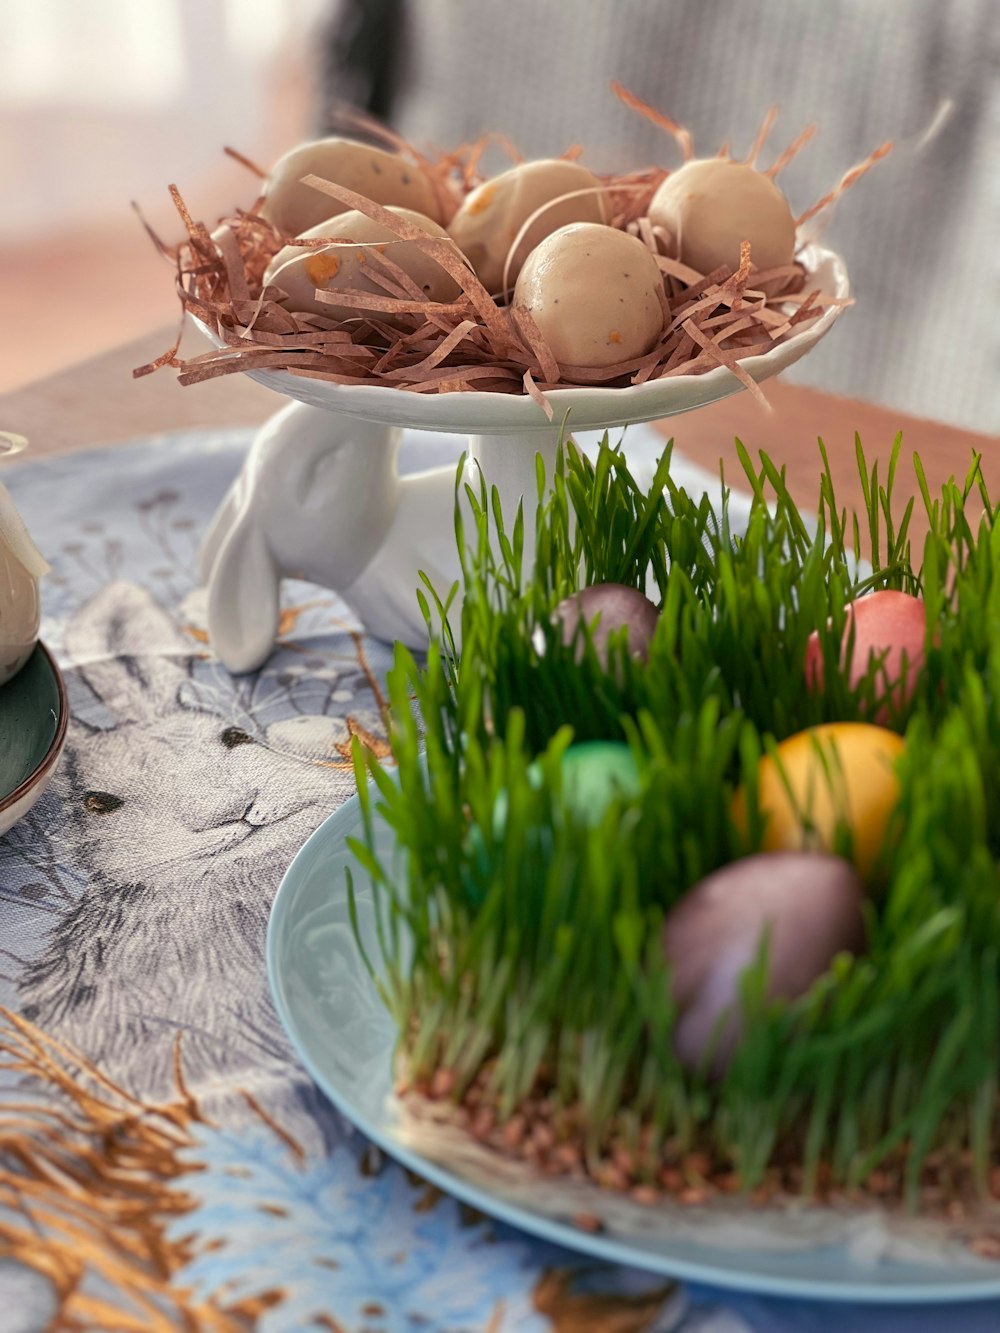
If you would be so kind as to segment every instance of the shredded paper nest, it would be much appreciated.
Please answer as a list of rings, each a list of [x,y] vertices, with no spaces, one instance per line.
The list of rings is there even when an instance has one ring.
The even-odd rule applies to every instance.
[[[458,282],[462,294],[450,303],[432,302],[391,258],[392,244],[366,254],[366,272],[382,293],[342,290],[317,297],[358,309],[358,317],[342,321],[286,310],[280,288],[262,283],[269,262],[285,244],[327,246],[328,239],[303,242],[280,232],[259,214],[262,197],[249,209],[224,218],[211,229],[195,220],[175,186],[171,191],[188,237],[174,249],[153,238],[175,267],[181,305],[215,334],[223,347],[185,360],[178,356],[179,341],[156,361],[133,372],[138,376],[170,364],[184,385],[230,373],[275,369],[345,385],[376,385],[423,393],[483,391],[531,395],[551,417],[547,391],[572,386],[624,387],[662,378],[703,373],[724,364],[758,397],[761,392],[739,361],[764,352],[816,321],[828,307],[844,303],[813,286],[801,262],[761,272],[754,268],[749,244],[743,244],[740,266],[701,274],[668,256],[665,235],[651,224],[645,210],[668,171],[659,168],[601,178],[611,199],[612,225],[638,237],[652,251],[663,276],[664,332],[647,354],[597,369],[559,363],[529,314],[497,302],[446,240],[431,236],[364,196],[311,175],[304,182],[331,197],[331,214],[354,208],[389,229],[400,241],[418,244]],[[451,215],[465,195],[483,181],[478,164],[488,142],[499,141],[516,162],[520,154],[497,135],[430,162],[389,131],[354,116],[351,123],[414,159],[431,178]],[[693,156],[690,133],[616,85],[621,100],[672,135],[687,161]],[[799,226],[835,200],[891,147],[885,144],[847,174],[836,187],[796,220]],[[772,179],[813,135],[809,127],[766,170]],[[755,164],[776,114],[767,115],[747,160]],[[232,153],[262,177],[264,172]]]

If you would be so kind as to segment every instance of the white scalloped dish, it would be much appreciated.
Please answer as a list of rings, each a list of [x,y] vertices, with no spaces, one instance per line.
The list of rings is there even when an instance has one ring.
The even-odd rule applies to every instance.
[[[540,406],[528,396],[491,392],[421,393],[380,385],[342,385],[281,370],[245,371],[258,382],[290,398],[327,410],[386,424],[451,433],[507,434],[514,432],[551,431],[551,426]],[[602,429],[613,425],[654,420],[687,412],[738,392],[743,386],[728,368],[722,366],[702,374],[673,376],[630,387],[568,387],[547,392],[556,423],[568,412],[574,430]],[[803,357],[827,334],[846,307],[839,305],[828,307],[817,320],[802,331],[778,342],[770,352],[741,359],[740,364],[757,383],[773,377]],[[851,293],[846,264],[838,254],[815,244],[805,247],[797,256],[806,268],[809,288],[846,302]],[[223,346],[221,339],[200,320],[193,320],[217,348]]]

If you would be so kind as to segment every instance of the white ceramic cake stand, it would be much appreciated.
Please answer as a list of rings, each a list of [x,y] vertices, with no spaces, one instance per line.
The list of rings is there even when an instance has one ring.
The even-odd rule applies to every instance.
[[[535,458],[539,453],[551,478],[564,421],[567,432],[605,429],[685,413],[739,391],[743,386],[726,367],[703,374],[670,378],[628,388],[567,388],[549,392],[553,421],[527,396],[480,392],[426,394],[380,386],[345,386],[279,371],[248,372],[254,379],[296,401],[279,411],[258,433],[242,469],[211,524],[202,549],[201,575],[208,586],[208,626],[213,648],[230,671],[252,671],[270,655],[279,627],[281,579],[300,578],[336,590],[374,636],[418,648],[426,646],[426,629],[415,595],[422,570],[443,596],[460,573],[454,531],[455,471],[449,466],[400,478],[396,464],[404,428],[468,435],[468,478],[478,491],[479,473],[498,490],[505,518],[511,520],[523,496],[526,562],[534,550]],[[834,305],[803,332],[740,364],[757,382],[772,377],[802,357],[826,334],[843,309]],[[846,269],[839,255],[812,245],[799,255],[809,274],[809,286],[841,299],[850,295]],[[221,346],[214,332],[201,325],[209,339]]]

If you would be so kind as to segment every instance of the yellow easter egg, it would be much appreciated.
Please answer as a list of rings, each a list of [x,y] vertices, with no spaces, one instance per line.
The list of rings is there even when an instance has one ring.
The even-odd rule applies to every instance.
[[[872,877],[883,848],[889,819],[898,801],[901,787],[894,767],[905,747],[902,738],[887,729],[866,723],[836,723],[817,726],[791,736],[778,745],[775,756],[763,756],[757,772],[759,809],[766,821],[761,851],[805,849],[839,852],[838,830],[847,829],[851,839],[851,858],[864,879]],[[733,818],[745,832],[748,827],[745,791],[741,788],[734,797]]]

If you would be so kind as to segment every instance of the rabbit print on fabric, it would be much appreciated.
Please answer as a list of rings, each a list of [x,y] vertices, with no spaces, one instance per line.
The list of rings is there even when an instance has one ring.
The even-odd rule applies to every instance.
[[[23,1013],[52,1035],[71,1043],[136,1096],[166,1098],[173,1084],[173,1047],[180,1036],[185,1078],[195,1095],[211,1097],[212,1084],[245,1080],[247,1089],[268,1099],[296,1079],[305,1085],[269,1002],[263,959],[266,924],[272,896],[295,851],[354,784],[344,752],[350,735],[343,718],[301,715],[260,728],[233,710],[233,687],[223,672],[199,681],[198,668],[206,665],[190,635],[182,633],[147,591],[132,583],[110,583],[76,613],[66,631],[65,648],[76,705],[62,775],[62,793],[86,878],[80,898],[51,933],[47,945],[22,976]]]

